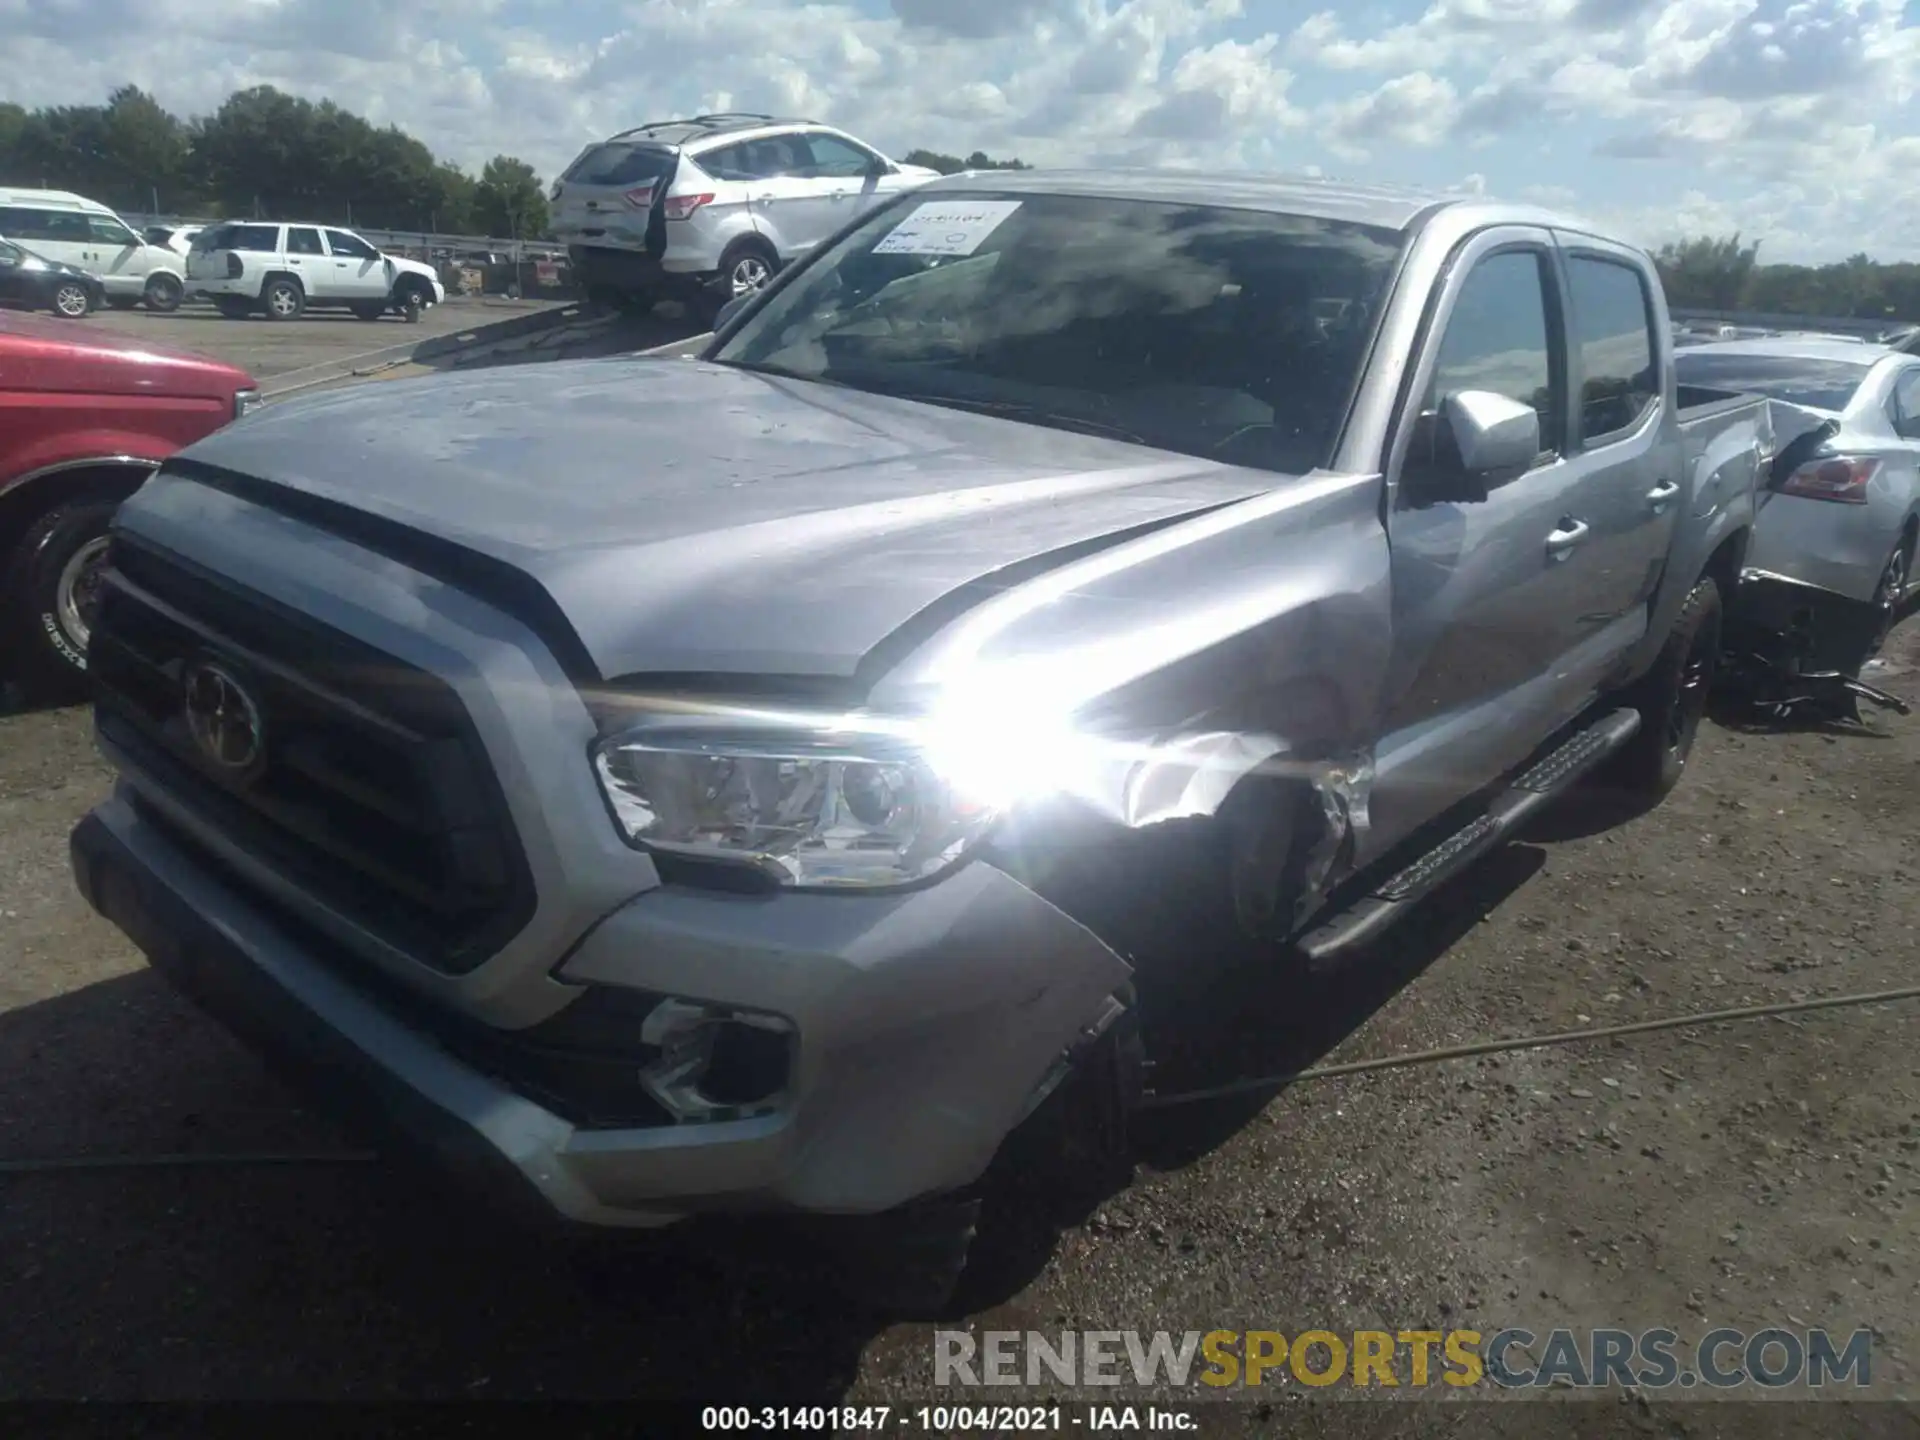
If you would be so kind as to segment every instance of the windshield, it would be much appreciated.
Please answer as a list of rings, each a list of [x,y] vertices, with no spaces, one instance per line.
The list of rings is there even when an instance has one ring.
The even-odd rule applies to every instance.
[[[1871,362],[1748,354],[1705,354],[1694,352],[1675,355],[1676,377],[1683,383],[1756,394],[1802,407],[1831,412],[1844,411],[1872,367]]]
[[[723,363],[1069,429],[1109,434],[1157,447],[1291,474],[1329,463],[1402,242],[1400,232],[1338,221],[1207,206],[1048,194],[968,194],[953,198],[908,198],[875,214],[769,297],[713,357]]]

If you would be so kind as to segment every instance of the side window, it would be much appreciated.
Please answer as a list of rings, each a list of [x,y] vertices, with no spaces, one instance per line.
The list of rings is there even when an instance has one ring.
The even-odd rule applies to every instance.
[[[79,212],[49,210],[41,212],[43,227],[42,239],[53,242],[86,244],[91,242],[93,238],[89,223],[89,217]]]
[[[358,237],[342,231],[330,229],[326,231],[327,244],[334,255],[366,260],[378,258],[378,252],[370,245]]]
[[[143,242],[126,225],[114,218],[92,215],[87,217],[88,239],[93,243],[116,247],[137,246]]]
[[[1894,390],[1892,404],[1896,433],[1910,439],[1920,439],[1920,366],[1901,371]]]
[[[811,164],[801,172],[809,178],[860,178],[865,176],[876,163],[879,157],[838,137],[820,133],[813,133],[804,137],[804,143],[811,152]]]
[[[0,266],[15,267],[23,260],[23,253],[15,246],[0,240]]]
[[[320,256],[324,254],[318,230],[310,227],[289,227],[287,233],[287,253],[308,256]]]
[[[745,165],[749,178],[760,179],[797,176],[804,174],[811,158],[800,136],[777,136],[771,138],[746,142],[737,148],[745,152]]]
[[[1544,254],[1533,249],[1500,252],[1480,260],[1463,283],[1443,334],[1408,464],[1411,469],[1432,461],[1432,419],[1448,396],[1466,391],[1489,391],[1531,406],[1539,413],[1543,452],[1562,450],[1560,387],[1556,381],[1546,295],[1547,273]]]
[[[741,181],[764,178],[754,167],[750,144],[734,144],[704,153],[698,157],[697,164],[716,180]]]
[[[1657,352],[1650,325],[1650,309],[1643,279],[1637,270],[1623,263],[1575,254],[1568,259],[1571,347],[1580,361],[1582,435],[1586,446],[1602,443],[1632,428],[1658,400]]]
[[[240,224],[232,226],[223,241],[223,248],[250,253],[278,253],[280,240],[280,227],[267,225]]]

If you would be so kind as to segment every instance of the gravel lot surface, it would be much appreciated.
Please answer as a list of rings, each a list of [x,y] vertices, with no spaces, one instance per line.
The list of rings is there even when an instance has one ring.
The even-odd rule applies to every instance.
[[[1716,1326],[1873,1329],[1872,1395],[1911,1402],[1920,1391],[1920,1003],[1906,1001],[1462,1060],[1298,1084],[1273,1097],[1160,1112],[1145,1136],[1135,1184],[1059,1235],[996,1225],[966,1323],[981,1329],[1361,1329],[1672,1326],[1687,1344]],[[751,1389],[795,1400],[925,1404],[931,1391],[932,1325],[877,1325],[834,1301],[771,1231],[675,1233],[614,1252],[541,1249],[464,1225],[445,1197],[375,1163],[0,1175],[0,1398],[597,1398],[671,1391],[713,1403]],[[1337,1061],[1793,999],[1880,991],[1913,984],[1920,969],[1920,721],[1872,711],[1861,729],[1762,734],[1710,726],[1682,788],[1658,811],[1604,829],[1555,821],[1450,887],[1368,967],[1319,992],[1245,1007],[1281,1062]],[[0,1157],[351,1149],[354,1142],[296,1104],[251,1057],[176,998],[72,891],[66,831],[108,787],[80,710],[0,717]],[[1207,1408],[1222,1429],[1272,1423],[1306,1434],[1920,1434],[1913,1409],[1707,1405],[1700,1390],[1580,1405],[1473,1409],[1339,1404],[1286,1380],[1261,1403]],[[1880,682],[1920,702],[1920,619],[1897,631]],[[288,327],[127,314],[104,317],[115,326],[286,334]],[[576,351],[664,343],[671,323],[583,338]],[[300,323],[366,335],[362,321]]]
[[[460,331],[465,327],[552,307],[551,301],[456,300],[428,309],[414,325],[394,316],[365,322],[344,311],[318,311],[291,322],[275,322],[258,315],[245,320],[227,320],[207,305],[189,304],[168,315],[138,309],[101,311],[81,323],[122,331],[162,345],[193,351],[244,367],[258,380],[384,348]]]

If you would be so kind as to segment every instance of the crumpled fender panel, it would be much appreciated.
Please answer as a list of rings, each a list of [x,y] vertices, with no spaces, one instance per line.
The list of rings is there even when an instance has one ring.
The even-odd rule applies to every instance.
[[[1275,794],[1310,797],[1303,809],[1254,805],[1231,830],[1236,909],[1262,929],[1290,931],[1336,881],[1367,819],[1373,736],[1391,654],[1390,569],[1377,476],[1319,473],[1068,564],[978,605],[908,656],[876,685],[869,699],[875,709],[942,715],[978,752],[1032,772],[1034,781],[1075,812],[1074,832],[1097,847],[1100,830],[1140,830],[1223,815],[1230,798],[1270,780]]]

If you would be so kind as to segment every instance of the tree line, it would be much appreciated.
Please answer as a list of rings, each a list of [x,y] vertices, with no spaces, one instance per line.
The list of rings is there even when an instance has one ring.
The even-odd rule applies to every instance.
[[[16,104],[0,103],[0,184],[76,191],[121,211],[240,218],[299,218],[376,228],[533,237],[544,233],[549,221],[542,183],[532,166],[512,156],[496,156],[476,175],[434,156],[426,145],[396,126],[379,127],[329,101],[316,103],[261,85],[232,93],[213,114],[181,120],[136,86],[124,86],[103,105],[52,106],[29,111]]]
[[[1803,315],[1901,322],[1920,320],[1920,264],[1908,262],[1880,263],[1861,253],[1826,265],[1759,264],[1760,243],[1735,236],[1689,238],[1663,246],[1655,255],[1670,305],[1676,308]]]
[[[212,114],[182,119],[135,86],[123,86],[103,104],[35,108],[0,101],[0,185],[75,191],[122,211],[216,218],[307,219],[378,229],[531,238],[546,235],[550,218],[543,179],[529,163],[510,155],[495,156],[476,175],[434,155],[427,145],[395,125],[380,127],[330,101],[313,102],[264,85],[233,92]],[[997,161],[979,152],[965,158],[915,149],[905,160],[939,170],[1031,168],[1018,160]]]

